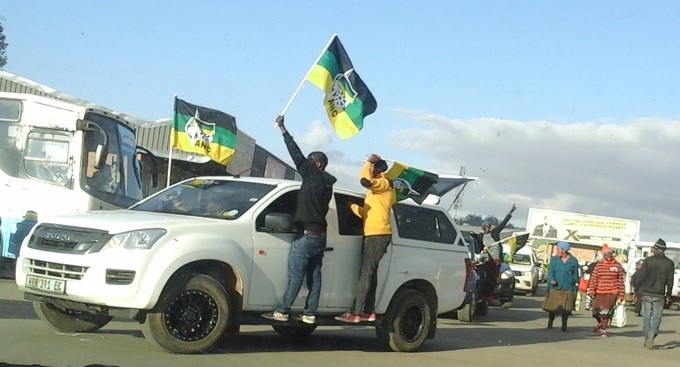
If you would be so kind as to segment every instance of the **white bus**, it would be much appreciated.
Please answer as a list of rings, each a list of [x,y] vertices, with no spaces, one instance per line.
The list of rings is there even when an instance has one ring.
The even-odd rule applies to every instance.
[[[16,258],[21,239],[14,235],[18,224],[29,210],[36,212],[39,219],[68,212],[128,207],[143,197],[141,167],[131,118],[106,108],[76,100],[62,100],[26,93],[0,92],[0,217],[2,221],[2,258]]]

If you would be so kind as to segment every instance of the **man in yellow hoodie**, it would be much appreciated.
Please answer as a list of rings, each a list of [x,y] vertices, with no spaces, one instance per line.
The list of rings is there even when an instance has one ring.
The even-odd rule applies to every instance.
[[[376,316],[374,312],[377,283],[377,269],[380,261],[391,241],[392,231],[390,221],[391,208],[396,201],[396,193],[391,181],[384,176],[387,169],[387,163],[375,154],[371,154],[362,168],[360,176],[360,184],[368,190],[365,197],[363,207],[352,203],[351,208],[355,214],[363,219],[364,237],[362,251],[362,261],[358,283],[352,308],[349,312],[335,317],[335,320],[352,323],[357,323],[363,321],[375,322]]]

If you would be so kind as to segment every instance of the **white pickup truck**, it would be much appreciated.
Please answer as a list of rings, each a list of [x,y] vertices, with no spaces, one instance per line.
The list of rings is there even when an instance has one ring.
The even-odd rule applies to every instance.
[[[327,246],[322,267],[323,282],[316,324],[306,324],[293,318],[286,322],[265,320],[259,314],[274,309],[281,300],[287,281],[287,260],[289,245],[295,235],[292,216],[301,182],[260,178],[203,177],[183,181],[155,194],[124,210],[90,212],[43,219],[24,240],[16,271],[16,282],[41,319],[60,332],[93,332],[104,326],[114,317],[133,319],[140,323],[146,339],[170,353],[195,353],[208,350],[228,335],[235,335],[242,324],[270,324],[280,335],[301,337],[311,334],[318,325],[338,325],[332,317],[350,309],[358,278],[362,244],[362,223],[348,208],[348,203],[361,203],[364,195],[343,189],[335,189],[328,216]],[[394,231],[392,243],[380,264],[375,310],[378,315],[375,325],[379,342],[387,349],[398,351],[414,351],[435,334],[438,315],[464,306],[466,278],[471,268],[461,235],[446,210],[437,206],[402,203],[394,205],[392,218]],[[308,292],[304,285],[292,309],[294,315],[302,309]]]

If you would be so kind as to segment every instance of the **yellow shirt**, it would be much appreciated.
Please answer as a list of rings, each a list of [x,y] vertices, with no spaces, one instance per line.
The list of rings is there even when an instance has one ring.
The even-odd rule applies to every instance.
[[[378,178],[371,178],[372,163],[366,162],[361,171],[360,178],[365,178],[370,182],[370,186],[364,200],[364,205],[360,206],[356,204],[351,204],[351,209],[355,214],[363,219],[364,231],[364,236],[391,234],[390,214],[392,206],[396,201],[396,192],[382,172]]]

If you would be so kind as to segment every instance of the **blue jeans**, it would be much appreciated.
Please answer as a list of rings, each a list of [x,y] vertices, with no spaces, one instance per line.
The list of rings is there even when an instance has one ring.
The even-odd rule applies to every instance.
[[[362,260],[358,284],[355,293],[354,303],[352,309],[353,314],[357,315],[361,313],[373,313],[375,305],[375,298],[377,286],[377,271],[380,260],[386,252],[387,248],[391,241],[391,235],[374,235],[364,237],[362,252]]]
[[[663,308],[665,300],[663,296],[657,296],[641,295],[641,307],[643,319],[643,334],[646,339],[649,331],[653,331],[655,336],[659,334],[659,329],[663,312]]]
[[[283,297],[283,302],[276,310],[283,313],[289,313],[294,302],[300,290],[303,281],[306,275],[309,293],[305,303],[303,314],[308,315],[313,315],[318,308],[322,282],[321,273],[321,269],[324,250],[326,246],[326,236],[319,236],[303,235],[292,242],[289,252],[288,261],[288,284]]]

